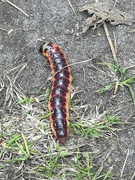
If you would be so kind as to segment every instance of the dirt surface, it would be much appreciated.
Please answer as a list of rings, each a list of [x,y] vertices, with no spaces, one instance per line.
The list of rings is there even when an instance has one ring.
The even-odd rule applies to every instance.
[[[11,139],[12,135],[16,133],[23,133],[29,141],[36,140],[35,151],[39,151],[42,155],[33,155],[30,160],[12,163],[6,163],[2,161],[15,155],[6,152],[1,155],[1,166],[0,179],[47,179],[30,171],[37,165],[46,165],[45,160],[48,146],[53,154],[56,149],[55,139],[53,136],[49,126],[50,124],[48,118],[39,122],[36,118],[47,112],[47,97],[41,96],[40,91],[43,87],[50,88],[52,84],[47,80],[51,73],[48,62],[39,54],[38,50],[42,40],[51,41],[60,45],[66,54],[69,64],[87,60],[97,54],[101,55],[96,59],[89,62],[71,66],[73,78],[73,86],[76,92],[78,87],[77,93],[73,97],[73,101],[77,102],[75,112],[71,107],[71,123],[82,119],[81,115],[85,111],[83,119],[88,119],[88,121],[97,115],[97,113],[101,114],[106,111],[121,116],[121,120],[129,124],[117,126],[118,131],[107,131],[105,136],[98,138],[88,137],[90,138],[80,137],[71,132],[68,140],[65,145],[61,145],[62,150],[68,149],[70,155],[69,159],[72,159],[71,152],[76,152],[79,147],[81,152],[88,152],[94,159],[94,163],[96,167],[102,166],[104,172],[112,171],[113,179],[121,179],[126,180],[135,178],[135,108],[133,104],[131,96],[127,88],[119,88],[115,96],[112,90],[100,95],[96,91],[114,80],[114,76],[107,67],[98,66],[96,62],[111,62],[112,56],[103,27],[101,26],[97,29],[93,30],[90,28],[86,33],[82,34],[82,28],[81,26],[88,16],[88,14],[79,12],[80,8],[89,3],[93,3],[92,0],[71,1],[73,7],[78,16],[76,17],[68,1],[59,0],[55,1],[45,0],[47,1],[39,0],[34,1],[24,0],[15,0],[12,2],[25,11],[29,16],[28,18],[22,13],[6,2],[0,1],[0,27],[5,30],[0,30],[0,65],[1,87],[0,112],[1,118],[0,127],[1,133],[0,137],[4,143]],[[111,38],[116,42],[118,63],[123,67],[135,65],[135,34],[133,30],[135,29],[135,22],[131,26],[125,25],[121,25],[113,26],[107,23]],[[135,0],[121,0],[116,3],[116,7],[123,11],[129,13],[135,17]],[[27,106],[19,106],[15,104],[24,96],[41,98],[40,105],[36,101]],[[135,67],[127,71],[129,76],[135,74]],[[58,173],[56,169],[53,179],[63,179],[54,176]],[[64,179],[78,179],[67,177],[65,174]],[[14,29],[9,35],[7,30]],[[48,127],[45,132],[43,126]],[[2,144],[0,150],[4,150]],[[27,112],[32,111],[32,115]],[[67,156],[65,161],[69,161]],[[135,84],[133,88],[135,92]]]

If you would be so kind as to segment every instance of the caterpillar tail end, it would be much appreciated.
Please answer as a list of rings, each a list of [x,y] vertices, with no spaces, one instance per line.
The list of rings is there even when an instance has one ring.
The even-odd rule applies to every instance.
[[[56,134],[56,136],[60,143],[64,144],[66,142],[69,135],[69,132],[67,128],[63,135],[61,134]]]
[[[67,138],[67,137],[63,138],[58,138],[59,142],[63,144],[66,142]]]

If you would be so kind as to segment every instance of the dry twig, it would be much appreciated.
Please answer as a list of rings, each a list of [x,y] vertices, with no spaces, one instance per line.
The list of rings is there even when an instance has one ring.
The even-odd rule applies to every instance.
[[[124,162],[121,172],[120,177],[121,179],[123,175],[123,174],[126,164],[129,154],[129,148]]]
[[[8,35],[12,33],[11,32],[14,30],[12,29],[8,30],[0,27],[0,30],[7,32]]]
[[[77,19],[78,19],[78,17],[70,1],[71,0],[68,0],[68,2],[74,13]]]
[[[8,3],[15,8],[21,12],[26,16],[28,17],[30,16],[26,13],[16,5],[11,2],[12,1],[6,0],[2,0],[3,2],[7,2]]]
[[[105,22],[103,22],[103,26],[107,39],[110,46],[110,47],[113,57],[114,60],[117,61],[117,58],[115,48],[111,39],[107,26]]]

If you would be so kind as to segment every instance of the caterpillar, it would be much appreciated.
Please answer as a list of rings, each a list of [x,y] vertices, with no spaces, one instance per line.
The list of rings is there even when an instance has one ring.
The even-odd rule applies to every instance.
[[[72,82],[72,78],[71,71],[69,66],[67,66],[68,64],[65,53],[62,50],[60,46],[51,42],[47,42],[49,43],[45,43],[41,44],[39,51],[44,56],[49,60],[51,71],[52,69],[52,88],[49,99],[48,108],[51,113],[50,118],[51,124],[51,128],[55,137],[60,141],[58,142],[63,143],[66,141],[69,134],[68,126],[69,122],[69,101],[68,103],[69,97],[69,92],[70,94],[69,86],[70,88]]]

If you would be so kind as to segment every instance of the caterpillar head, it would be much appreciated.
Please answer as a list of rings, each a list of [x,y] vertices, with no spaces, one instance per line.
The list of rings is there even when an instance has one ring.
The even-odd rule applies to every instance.
[[[41,44],[39,50],[40,53],[44,55],[45,52],[51,49],[52,45],[52,42],[49,42],[45,43],[45,42]]]

